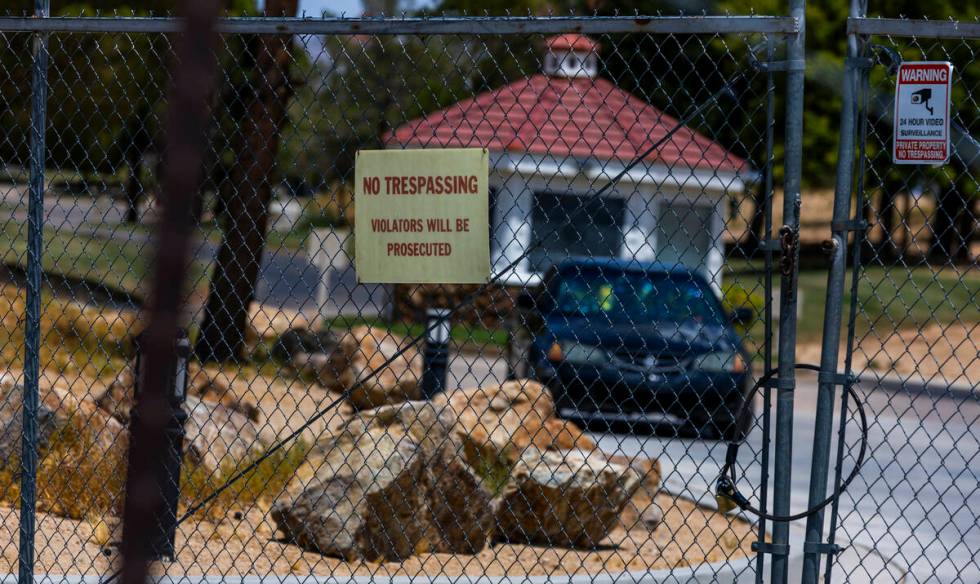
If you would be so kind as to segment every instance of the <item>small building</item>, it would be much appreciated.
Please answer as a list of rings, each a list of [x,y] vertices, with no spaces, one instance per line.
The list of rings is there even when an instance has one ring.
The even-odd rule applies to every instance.
[[[533,241],[544,240],[504,276],[508,285],[534,285],[550,265],[568,256],[609,256],[692,266],[704,272],[719,289],[728,197],[743,192],[750,171],[746,162],[716,142],[690,128],[682,127],[599,197],[591,196],[676,126],[677,120],[599,76],[598,44],[584,35],[566,34],[547,39],[543,72],[460,102],[396,128],[388,137],[388,148],[484,147],[490,150],[491,257],[495,273],[503,270],[523,256]]]

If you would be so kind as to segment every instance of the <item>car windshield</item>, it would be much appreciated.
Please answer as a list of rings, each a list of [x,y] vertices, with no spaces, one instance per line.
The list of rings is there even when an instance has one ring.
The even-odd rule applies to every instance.
[[[721,324],[723,320],[720,306],[707,285],[698,279],[682,273],[648,273],[592,267],[569,270],[558,275],[551,289],[555,301],[554,310],[566,315],[587,317],[604,316],[613,321],[635,323],[652,322],[682,322],[691,321],[707,324]]]

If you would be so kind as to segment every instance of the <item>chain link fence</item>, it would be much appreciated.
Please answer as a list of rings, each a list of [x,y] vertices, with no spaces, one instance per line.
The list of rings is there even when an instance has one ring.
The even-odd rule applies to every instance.
[[[848,374],[857,375],[860,399],[870,414],[868,459],[858,484],[843,495],[830,523],[837,542],[851,542],[861,561],[841,564],[832,574],[841,581],[863,581],[893,577],[886,563],[903,568],[921,582],[972,582],[980,572],[973,550],[980,539],[976,506],[980,496],[975,468],[980,446],[977,433],[980,350],[977,341],[977,317],[980,313],[977,224],[978,111],[976,103],[980,70],[975,62],[980,31],[976,23],[934,22],[852,18],[848,26],[857,46],[856,108],[855,220],[866,223],[853,240],[844,311],[847,337],[840,356]],[[949,161],[944,165],[899,166],[892,163],[897,67],[908,61],[950,62],[953,66]],[[858,436],[848,431],[845,448],[838,452],[837,462],[854,460]]]
[[[792,366],[819,360],[827,277],[820,251],[832,201],[813,199],[812,229],[799,226],[799,138],[792,139],[803,62],[792,53],[800,22],[790,16],[629,18],[221,19],[202,190],[188,216],[194,225],[182,341],[173,376],[172,450],[158,486],[175,502],[151,527],[157,573],[172,577],[354,578],[630,579],[634,581],[762,581],[770,560],[800,570],[803,534],[763,517],[781,500],[798,512],[810,462],[805,442],[771,444],[779,413],[769,405],[799,387],[797,431],[809,436],[818,376]],[[0,385],[0,572],[117,578],[130,436],[140,428],[141,349],[162,188],[163,138],[179,20],[164,18],[30,18],[0,17],[0,71],[11,87],[0,95],[0,192],[4,205],[3,375]],[[975,460],[977,255],[963,202],[975,200],[974,155],[957,155],[945,169],[891,167],[887,61],[896,56],[954,61],[956,121],[965,140],[975,124],[973,37],[927,41],[864,36],[875,63],[863,88],[859,207],[873,227],[857,240],[843,368],[861,378],[848,404],[836,483],[861,466],[854,418],[867,414],[867,462],[830,511],[831,541],[853,546],[835,559],[847,582],[896,581],[906,572],[943,582],[976,580]],[[362,283],[354,270],[355,164],[359,150],[478,147],[489,151],[488,214],[491,280],[483,285]],[[743,512],[723,513],[715,494],[719,477],[731,472]],[[930,198],[949,213],[950,236],[929,238]],[[32,72],[49,94],[32,110]],[[783,331],[796,341],[778,350]]]

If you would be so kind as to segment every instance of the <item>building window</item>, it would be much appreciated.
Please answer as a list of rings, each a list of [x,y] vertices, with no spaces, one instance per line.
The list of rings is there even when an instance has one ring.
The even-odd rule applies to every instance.
[[[553,264],[569,256],[592,257],[618,257],[623,244],[623,225],[625,217],[626,203],[624,199],[545,192],[536,192],[534,196],[531,243],[542,242],[529,253],[529,267],[532,272],[543,272]]]

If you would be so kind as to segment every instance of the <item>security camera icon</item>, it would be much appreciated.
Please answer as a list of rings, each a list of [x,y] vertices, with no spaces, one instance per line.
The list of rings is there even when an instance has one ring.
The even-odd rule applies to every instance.
[[[932,97],[932,88],[925,88],[916,91],[911,94],[911,104],[921,104],[927,109],[930,115],[934,115],[934,111],[930,104]]]

